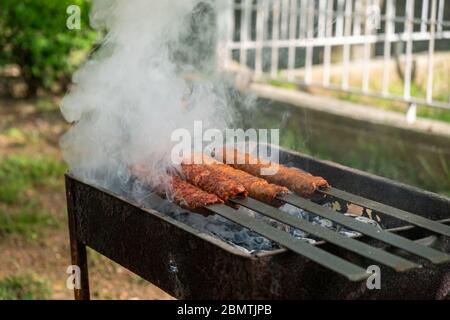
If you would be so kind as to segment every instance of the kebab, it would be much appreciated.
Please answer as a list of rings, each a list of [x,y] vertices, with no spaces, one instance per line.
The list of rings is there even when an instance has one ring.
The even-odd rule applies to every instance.
[[[318,176],[314,176],[309,173],[300,171],[299,169],[286,167],[282,165],[278,165],[278,170],[275,174],[269,175],[261,175],[262,169],[270,167],[273,163],[269,161],[256,158],[247,153],[240,153],[235,149],[224,149],[222,154],[216,154],[216,159],[218,155],[225,162],[227,159],[227,153],[232,154],[230,166],[237,169],[244,171],[250,174],[264,179],[271,183],[283,186],[300,195],[308,198],[312,197],[317,190],[325,189],[329,187],[328,182],[323,178]]]
[[[203,208],[210,205],[224,203],[219,197],[214,194],[209,193],[183,180],[177,176],[171,176],[170,186],[173,191],[174,202],[183,207],[195,211],[202,211]]]
[[[278,196],[290,192],[287,188],[278,185],[272,184],[263,179],[259,178],[241,170],[239,170],[225,164],[221,163],[206,155],[202,154],[195,154],[192,159],[197,159],[197,162],[204,163],[201,165],[191,165],[194,166],[201,166],[210,172],[210,175],[216,177],[221,177],[226,180],[230,180],[244,187],[246,191],[245,197],[247,194],[256,199],[274,206],[281,206],[283,203],[275,198]],[[214,184],[214,180],[209,182]],[[183,163],[182,167],[186,165]]]
[[[167,190],[170,190],[173,196],[171,200],[172,200],[178,205],[189,210],[204,214],[210,214],[203,208],[215,204],[222,204],[223,202],[219,197],[214,194],[209,193],[193,185],[174,174],[170,174],[165,177],[161,176],[153,180],[149,169],[143,167],[143,166],[134,165],[130,167],[131,173],[139,180],[154,187],[156,193],[164,197],[167,197]],[[155,181],[159,181],[156,184]]]
[[[244,186],[239,181],[231,179],[230,177],[217,170],[213,170],[210,166],[203,164],[182,163],[181,166],[183,176],[186,180],[186,181],[199,188],[207,192],[215,194],[224,201],[228,201],[230,198],[243,197],[247,197],[248,192]]]

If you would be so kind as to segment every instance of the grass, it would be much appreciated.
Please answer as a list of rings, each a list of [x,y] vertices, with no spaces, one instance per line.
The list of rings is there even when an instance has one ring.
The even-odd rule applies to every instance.
[[[0,203],[5,204],[0,207],[0,237],[15,236],[20,236],[28,240],[35,240],[41,235],[45,228],[58,226],[58,221],[56,217],[41,207],[32,190],[39,186],[56,186],[61,183],[61,177],[66,169],[63,163],[55,159],[40,156],[36,157],[28,155],[11,155],[11,156],[0,158]],[[20,133],[12,131],[12,135],[19,137]]]
[[[32,204],[21,208],[18,210],[9,210],[9,212],[0,211],[0,238],[13,235],[23,236],[26,240],[33,240],[37,239],[44,229],[50,227],[58,226],[58,221],[55,216],[41,209],[36,205]]]
[[[66,167],[63,163],[57,160],[41,156],[35,157],[27,155],[11,155],[11,156],[0,158],[0,202],[8,204],[13,204],[18,202],[23,198],[24,192],[28,189],[37,185],[54,185],[56,179],[59,179],[64,174]]]
[[[13,276],[6,277],[0,280],[0,300],[34,300],[49,299],[50,295],[50,291],[47,286],[45,282],[39,279],[36,275],[32,274],[25,274],[21,275]]]
[[[273,86],[286,89],[295,90],[299,87],[295,84],[287,81],[282,80],[270,79],[272,80],[268,80],[268,83]]]
[[[14,127],[12,127],[5,131],[3,135],[10,141],[10,145],[18,146],[23,147],[27,145],[25,144],[36,144],[40,142],[40,138],[38,133],[36,132],[26,132]]]
[[[428,107],[419,105],[417,111],[417,116],[425,118],[429,118],[431,119],[438,120],[450,123],[450,110],[445,110],[433,108]]]

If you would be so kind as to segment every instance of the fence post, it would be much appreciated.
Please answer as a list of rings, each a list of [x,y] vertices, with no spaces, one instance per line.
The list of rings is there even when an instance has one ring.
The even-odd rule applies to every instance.
[[[410,103],[407,110],[406,116],[406,120],[407,122],[412,124],[413,123],[416,121],[417,113],[417,107],[416,103]]]
[[[234,23],[233,19],[234,15],[233,11],[234,9],[234,0],[221,0],[217,2],[216,9],[216,28],[217,32],[216,55],[216,64],[219,71],[223,71],[229,69],[229,64],[232,58],[230,48],[229,50],[228,45],[232,43],[233,39],[233,35]]]

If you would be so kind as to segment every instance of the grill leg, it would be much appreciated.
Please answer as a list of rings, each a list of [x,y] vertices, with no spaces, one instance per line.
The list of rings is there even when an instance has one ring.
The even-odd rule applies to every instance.
[[[70,190],[72,190],[70,181],[66,178],[66,190],[69,234],[70,238],[70,245],[72,265],[77,267],[74,274],[75,278],[74,296],[76,300],[90,300],[90,295],[88,275],[88,270],[86,249],[86,245],[79,241],[77,238],[76,225],[77,227],[75,209],[73,204],[74,200],[74,196]]]
[[[86,250],[86,246],[77,240],[71,235],[70,245],[71,251],[72,264],[79,267],[80,275],[79,273],[80,281],[80,287],[78,290],[75,286],[74,291],[75,300],[90,300],[90,295],[88,275],[87,257]]]

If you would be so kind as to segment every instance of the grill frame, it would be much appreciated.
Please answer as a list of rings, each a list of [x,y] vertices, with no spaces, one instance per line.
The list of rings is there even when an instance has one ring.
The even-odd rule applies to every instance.
[[[88,275],[85,250],[86,245],[115,261],[178,298],[193,299],[293,299],[340,298],[344,299],[363,298],[443,298],[450,287],[450,264],[434,265],[422,260],[424,268],[398,273],[381,266],[382,290],[368,290],[365,283],[355,283],[322,267],[303,257],[282,249],[255,255],[249,255],[224,242],[204,234],[157,211],[140,207],[126,199],[103,189],[81,182],[68,173],[66,177],[66,184],[73,264],[80,265],[82,272],[82,290],[75,290],[76,299],[89,298]],[[421,214],[416,209],[421,207],[406,200],[412,196],[420,196],[420,201],[426,201],[433,209],[431,218],[435,220],[449,218],[450,199],[412,187],[326,161],[317,160],[311,157],[290,151],[280,150],[280,162],[295,165],[314,174],[324,176],[331,184],[350,192],[367,197],[375,183],[380,193],[371,194],[371,199],[389,204],[414,213]],[[350,261],[369,265],[370,261],[320,241],[317,245]],[[433,236],[425,238],[441,249],[449,253],[450,246],[449,238]],[[417,228],[400,224],[396,219],[391,231],[422,234]],[[400,204],[392,203],[392,196],[383,201],[379,198],[394,190]],[[376,243],[372,240],[362,237],[363,242]],[[355,188],[356,182],[362,183],[363,188]],[[443,213],[447,207],[447,216]],[[388,217],[385,223],[391,223]]]

